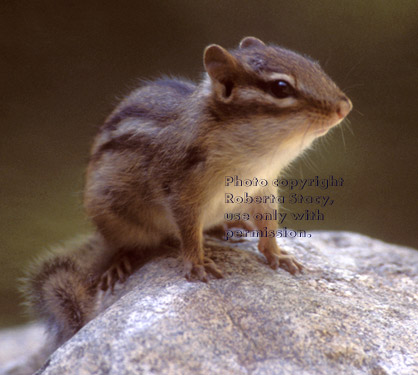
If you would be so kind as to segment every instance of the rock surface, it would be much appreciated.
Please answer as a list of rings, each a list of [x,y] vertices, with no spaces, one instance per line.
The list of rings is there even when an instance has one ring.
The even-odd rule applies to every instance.
[[[11,373],[22,374],[30,372],[31,365],[27,364],[28,354],[40,351],[45,343],[44,328],[40,323],[35,323],[15,328],[5,329],[0,331],[0,374],[6,374]],[[12,368],[18,368],[19,372],[12,372]],[[26,366],[30,366],[27,369]]]
[[[416,250],[388,244],[358,234],[343,232],[314,232],[311,239],[279,239],[279,244],[305,265],[305,273],[293,276],[281,269],[274,271],[266,266],[264,258],[257,252],[255,239],[239,243],[227,243],[211,239],[206,242],[206,251],[223,271],[225,278],[207,283],[188,282],[184,279],[179,261],[171,256],[159,257],[146,264],[123,285],[119,285],[114,295],[101,295],[102,304],[110,306],[53,354],[37,374],[47,375],[84,374],[191,374],[297,374],[301,375],[332,374],[344,374],[403,375],[418,374],[418,254]],[[18,374],[4,368],[3,373]],[[8,343],[3,340],[2,347]]]

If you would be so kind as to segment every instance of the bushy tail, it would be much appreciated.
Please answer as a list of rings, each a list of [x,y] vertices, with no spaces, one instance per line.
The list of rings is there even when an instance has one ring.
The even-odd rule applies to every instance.
[[[74,242],[55,248],[31,267],[24,282],[24,289],[29,307],[42,319],[46,322],[48,331],[52,334],[56,346],[60,345],[71,337],[90,320],[94,317],[97,291],[97,278],[105,267],[106,246],[104,241],[97,233],[83,240]]]

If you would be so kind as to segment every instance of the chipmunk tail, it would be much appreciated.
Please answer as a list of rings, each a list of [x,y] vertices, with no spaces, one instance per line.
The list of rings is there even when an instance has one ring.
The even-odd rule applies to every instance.
[[[76,248],[69,251],[68,246],[62,246],[55,248],[32,265],[23,280],[22,290],[26,296],[26,303],[30,310],[46,323],[48,332],[52,335],[57,347],[71,337],[90,320],[94,318],[97,292],[97,280],[92,278],[88,265],[83,260],[83,254],[93,251],[98,239],[90,238],[81,243],[71,245]]]

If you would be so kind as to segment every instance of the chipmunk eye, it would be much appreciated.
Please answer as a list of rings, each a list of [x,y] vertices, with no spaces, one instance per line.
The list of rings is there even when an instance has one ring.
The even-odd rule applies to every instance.
[[[294,90],[293,88],[287,81],[283,80],[275,80],[270,83],[270,89],[272,94],[276,97],[280,99],[283,99],[294,95]]]

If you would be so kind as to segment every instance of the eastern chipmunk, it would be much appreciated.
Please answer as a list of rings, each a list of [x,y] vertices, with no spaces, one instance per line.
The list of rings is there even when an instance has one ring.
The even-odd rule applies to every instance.
[[[176,241],[181,250],[186,278],[208,281],[208,273],[220,279],[222,273],[214,262],[205,256],[202,241],[204,231],[222,223],[225,212],[230,212],[232,206],[225,204],[225,175],[271,180],[317,138],[342,121],[352,109],[351,102],[314,60],[274,45],[267,45],[253,37],[245,37],[237,49],[227,50],[218,45],[209,45],[204,52],[205,77],[197,84],[184,80],[162,79],[146,83],[126,97],[109,116],[95,138],[87,171],[84,202],[87,213],[97,228],[96,234],[74,250],[54,256],[32,271],[28,279],[29,298],[54,334],[58,345],[73,335],[92,317],[95,296],[98,288],[107,289],[117,281],[123,281],[132,271],[136,257],[153,252],[168,241]],[[278,247],[275,238],[261,236],[258,246],[272,268],[283,267],[293,274],[302,270],[301,264]],[[254,223],[260,229],[277,230],[277,222],[265,220]],[[260,187],[242,187],[237,193],[260,194]],[[267,205],[253,207],[259,212],[271,212],[274,208]],[[273,193],[264,189],[261,195]]]

